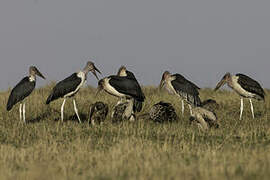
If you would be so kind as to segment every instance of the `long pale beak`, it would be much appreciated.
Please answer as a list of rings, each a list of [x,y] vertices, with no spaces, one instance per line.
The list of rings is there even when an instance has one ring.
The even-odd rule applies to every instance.
[[[216,86],[214,90],[215,91],[216,91],[226,83],[226,82],[223,78]]]
[[[96,98],[103,89],[101,85],[100,84],[97,88],[97,90],[95,94],[95,96]]]
[[[99,80],[98,75],[97,77],[96,71],[100,74],[102,73],[94,66],[92,70],[91,71],[98,80]]]
[[[164,87],[165,81],[162,79],[159,86],[159,90],[160,90]]]
[[[46,79],[39,70],[36,69],[36,75],[40,76],[41,78]]]

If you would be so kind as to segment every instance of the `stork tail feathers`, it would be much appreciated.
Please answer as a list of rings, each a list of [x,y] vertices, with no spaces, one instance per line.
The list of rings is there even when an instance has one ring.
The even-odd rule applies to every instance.
[[[53,95],[54,94],[50,94],[46,101],[46,104],[50,104],[50,102],[54,100]]]
[[[140,112],[142,109],[143,102],[139,101],[135,99],[134,102],[133,111],[136,112]]]
[[[10,101],[8,101],[6,109],[8,110],[6,111],[10,111],[12,109],[13,105]]]
[[[16,97],[14,95],[10,95],[8,99],[8,102],[6,107],[7,111],[10,111],[14,105],[19,101],[15,100],[17,99],[13,97]]]

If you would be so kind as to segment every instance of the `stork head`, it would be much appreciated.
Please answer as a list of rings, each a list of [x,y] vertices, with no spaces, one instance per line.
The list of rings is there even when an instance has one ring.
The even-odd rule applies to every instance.
[[[127,76],[127,72],[125,71],[127,71],[126,67],[122,65],[119,69],[117,75],[120,76]]]
[[[215,91],[219,89],[221,87],[226,83],[229,82],[230,78],[231,78],[231,74],[228,72],[227,72],[216,86],[215,90],[214,88]]]
[[[169,71],[165,71],[162,76],[162,77],[159,87],[160,91],[162,89],[166,82],[167,81],[168,81],[171,76],[170,72]]]
[[[89,61],[88,61],[84,69],[84,70],[86,73],[90,71],[92,72],[97,79],[99,79],[96,73],[96,70],[100,75],[101,73],[95,66],[93,62]]]
[[[45,79],[45,78],[39,70],[34,66],[30,66],[29,71],[30,76],[36,76],[36,75],[41,77],[41,78]]]

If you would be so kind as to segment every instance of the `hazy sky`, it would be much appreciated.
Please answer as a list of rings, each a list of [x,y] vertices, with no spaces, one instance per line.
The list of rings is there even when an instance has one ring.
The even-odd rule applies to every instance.
[[[213,87],[226,71],[234,73],[240,72],[245,73],[262,83],[264,87],[270,88],[270,0],[263,0],[149,0],[0,0],[0,89],[4,90],[16,84],[23,76],[27,75],[29,65],[36,65],[47,78],[46,81],[39,79],[37,83],[40,86],[48,83],[53,80],[58,81],[83,68],[89,57],[94,57],[95,64],[102,71],[104,76],[115,73],[122,64],[135,73],[140,83],[146,85],[158,85],[163,71],[168,70],[174,73],[179,72],[202,87]],[[97,82],[92,74],[88,74],[88,85],[97,86]]]

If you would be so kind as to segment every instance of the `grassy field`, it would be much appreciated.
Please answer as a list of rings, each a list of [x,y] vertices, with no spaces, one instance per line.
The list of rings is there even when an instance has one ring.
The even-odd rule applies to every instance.
[[[270,179],[270,121],[268,117],[270,99],[268,95],[265,103],[254,101],[256,119],[252,119],[248,100],[244,101],[243,121],[239,121],[239,115],[240,103],[239,98],[235,93],[228,91],[220,91],[215,93],[209,89],[201,90],[201,99],[213,98],[220,104],[220,108],[217,112],[221,128],[205,132],[199,131],[195,125],[190,125],[187,105],[184,117],[181,116],[180,101],[164,92],[160,93],[153,87],[145,87],[144,91],[147,99],[144,105],[143,113],[147,112],[152,105],[162,100],[170,102],[175,106],[180,117],[179,123],[158,124],[145,120],[133,122],[124,122],[120,124],[112,124],[109,116],[103,125],[94,127],[87,124],[88,110],[91,103],[101,101],[108,103],[110,108],[116,103],[117,99],[103,93],[95,99],[94,94],[95,89],[88,87],[81,90],[76,97],[80,113],[85,122],[80,125],[75,117],[71,101],[67,101],[65,108],[65,123],[59,122],[62,100],[55,101],[49,106],[45,106],[45,101],[51,89],[52,85],[35,90],[26,103],[26,116],[28,123],[24,124],[19,121],[18,106],[8,113],[5,108],[9,92],[0,92],[0,144],[0,179],[252,179]]]

